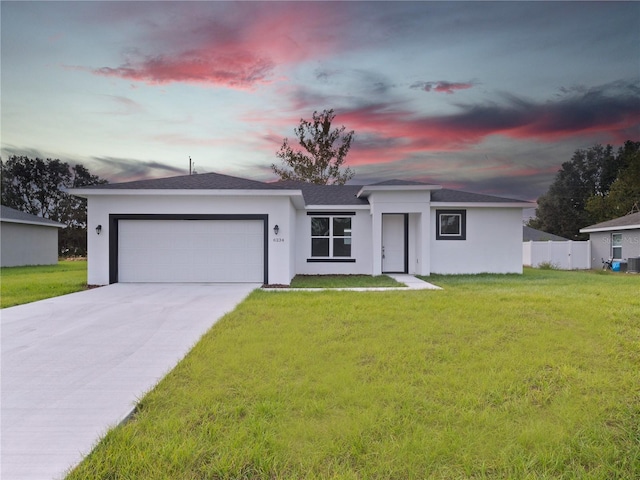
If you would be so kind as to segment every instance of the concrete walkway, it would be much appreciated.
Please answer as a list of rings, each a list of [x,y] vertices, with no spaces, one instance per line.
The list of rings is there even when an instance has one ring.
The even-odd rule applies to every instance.
[[[404,287],[359,287],[337,288],[267,288],[262,290],[265,291],[281,292],[286,291],[310,291],[314,292],[327,290],[336,291],[357,291],[361,292],[370,291],[396,291],[419,290],[442,290],[442,288],[422,280],[412,275],[406,274],[385,274],[388,276],[405,285]]]
[[[432,284],[424,281],[412,275],[404,274],[389,274],[388,276],[394,279],[400,283],[406,284],[408,288],[414,290],[422,290],[426,289],[435,290],[442,290],[442,288]]]
[[[8,480],[47,480],[63,478],[68,469],[79,463],[106,431],[126,418],[140,398],[177,364],[207,330],[224,314],[234,309],[259,284],[115,284],[109,286],[0,310],[1,346],[1,450],[0,454],[1,478]]]

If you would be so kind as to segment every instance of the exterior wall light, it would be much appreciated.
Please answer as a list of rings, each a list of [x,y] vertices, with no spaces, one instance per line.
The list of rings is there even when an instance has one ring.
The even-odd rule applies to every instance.
[[[100,234],[102,230],[102,226],[100,223],[98,226],[97,224],[96,230],[95,228],[97,234],[100,235]]]
[[[278,235],[279,231],[280,230],[278,225],[276,224],[273,229],[275,235]]]

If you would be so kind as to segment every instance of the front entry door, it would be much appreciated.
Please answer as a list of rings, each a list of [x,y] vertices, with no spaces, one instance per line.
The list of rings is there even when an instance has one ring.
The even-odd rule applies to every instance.
[[[407,216],[404,214],[382,214],[382,271],[386,273],[407,273],[407,259],[406,244]]]

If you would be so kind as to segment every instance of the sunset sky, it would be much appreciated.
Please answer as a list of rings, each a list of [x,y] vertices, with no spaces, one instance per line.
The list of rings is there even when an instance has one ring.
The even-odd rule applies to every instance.
[[[636,2],[264,2],[1,2],[1,141],[3,161],[13,154],[55,158],[83,165],[111,182],[185,174],[191,157],[198,172],[217,172],[265,181],[276,179],[269,169],[285,136],[293,140],[293,128],[316,110],[335,109],[335,124],[357,132],[347,162],[357,173],[352,183],[365,183],[393,178],[419,180],[464,190],[532,200],[546,191],[561,164],[569,160],[576,149],[640,139],[640,3]]]

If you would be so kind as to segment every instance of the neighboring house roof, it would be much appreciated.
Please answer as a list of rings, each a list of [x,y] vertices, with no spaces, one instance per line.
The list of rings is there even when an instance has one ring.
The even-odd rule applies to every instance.
[[[637,212],[611,220],[599,223],[580,229],[580,233],[587,233],[603,231],[619,230],[640,229],[640,212]]]
[[[24,212],[2,205],[0,205],[0,219],[2,222],[13,223],[37,225],[60,228],[65,228],[65,225],[42,217],[40,217]]]
[[[556,235],[532,228],[528,226],[523,226],[523,241],[569,241],[569,239]]]
[[[70,189],[70,193],[85,195],[112,190],[247,190],[278,192],[297,191],[302,193],[305,205],[322,206],[349,206],[368,205],[367,197],[370,192],[389,189],[394,190],[420,190],[431,191],[431,201],[443,203],[472,203],[513,204],[522,205],[529,202],[487,195],[444,189],[438,186],[415,181],[397,180],[390,180],[368,185],[320,185],[290,180],[268,183],[215,173],[206,173],[165,178],[97,185],[75,189]]]

